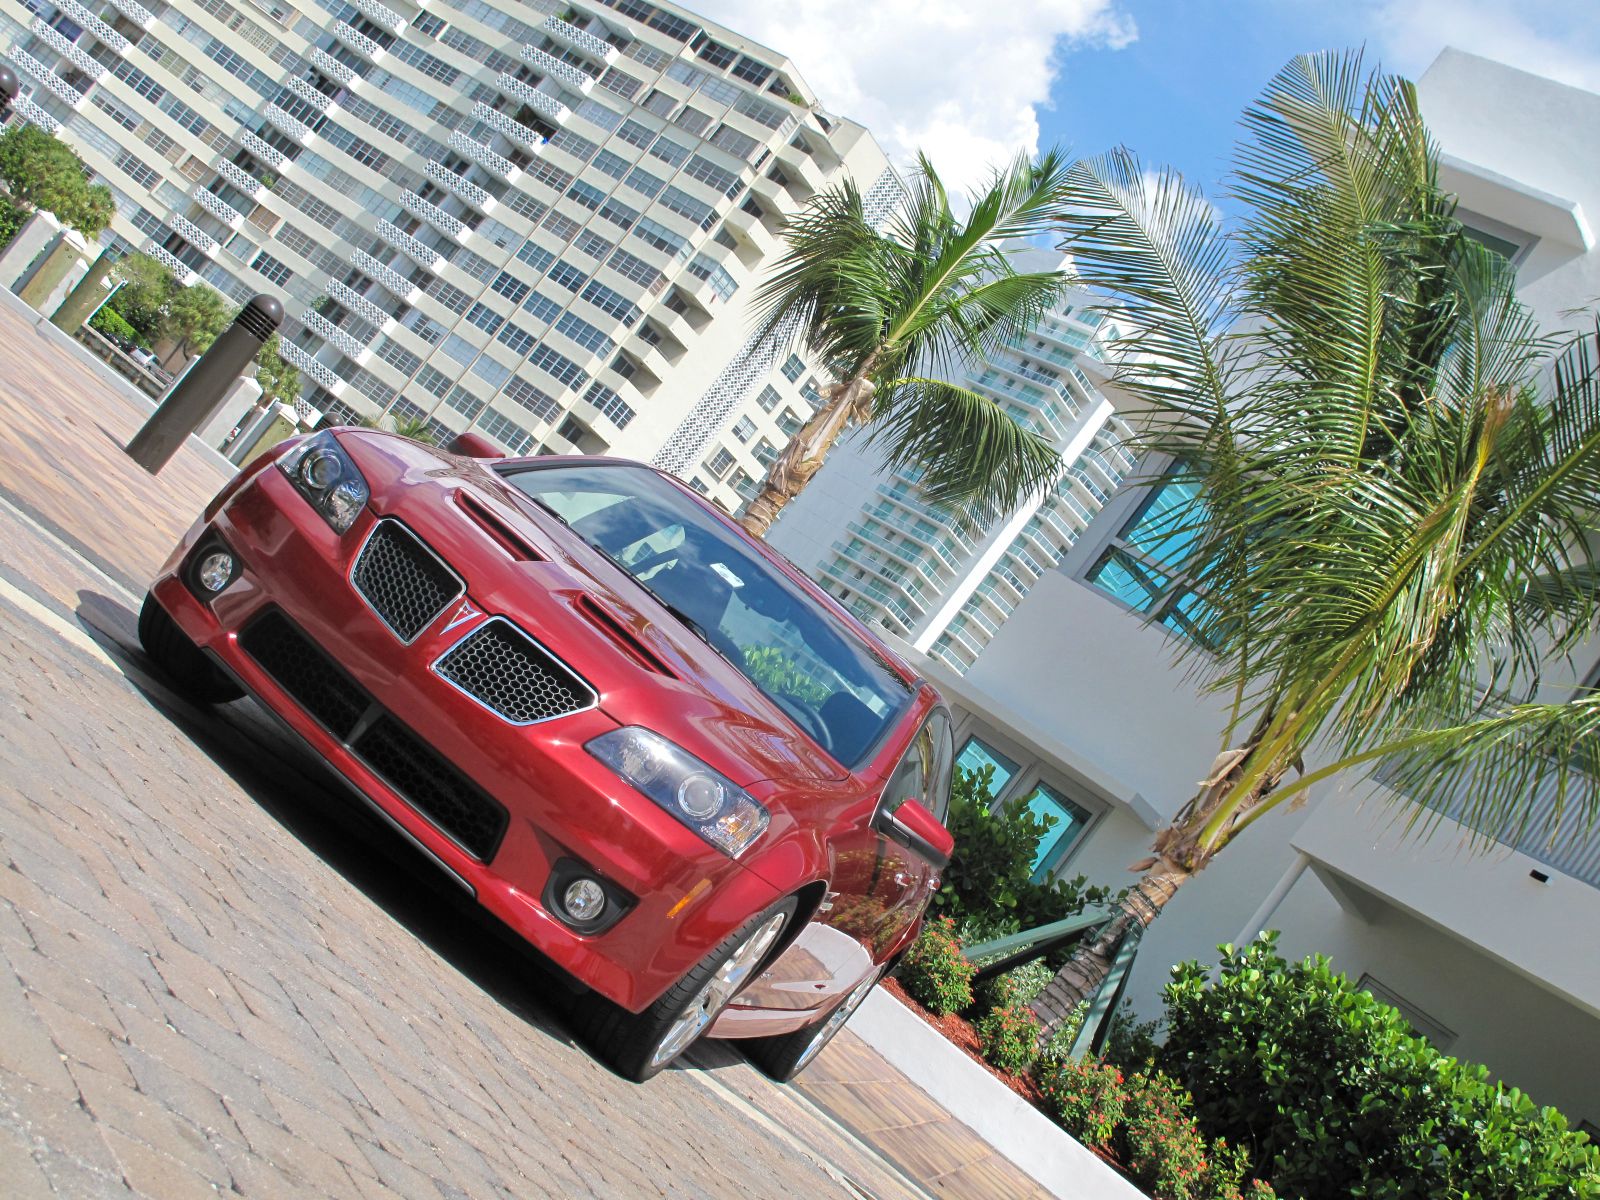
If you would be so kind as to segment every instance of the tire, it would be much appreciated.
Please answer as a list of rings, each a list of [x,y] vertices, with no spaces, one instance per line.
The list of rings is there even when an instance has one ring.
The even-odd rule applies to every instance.
[[[808,1066],[843,1027],[887,971],[887,965],[875,969],[821,1020],[789,1034],[772,1037],[745,1039],[740,1046],[748,1059],[769,1078],[778,1083],[788,1083]]]
[[[577,1022],[592,1052],[621,1076],[639,1084],[653,1077],[694,1044],[738,991],[769,958],[793,916],[798,903],[791,897],[750,918],[654,1003],[635,1015],[593,993],[580,1000]]]
[[[244,694],[238,685],[218,668],[187,636],[151,593],[146,595],[138,620],[138,634],[141,644],[164,678],[178,694],[194,703],[209,705],[236,700]]]

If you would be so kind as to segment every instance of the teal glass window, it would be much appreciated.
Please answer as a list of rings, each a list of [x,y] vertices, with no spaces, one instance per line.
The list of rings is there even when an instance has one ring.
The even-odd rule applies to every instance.
[[[1087,581],[1139,614],[1146,615],[1181,636],[1200,641],[1206,613],[1204,600],[1184,582],[1184,571],[1199,541],[1205,512],[1198,483],[1172,474],[1153,486],[1136,511],[1087,573]]]
[[[1018,764],[977,738],[968,738],[957,760],[961,768],[970,773],[980,772],[984,767],[994,768],[989,784],[989,797],[991,801],[997,800],[1020,769]]]
[[[1032,865],[1034,880],[1042,882],[1047,879],[1061,862],[1090,822],[1090,812],[1042,782],[1018,803],[1036,816],[1054,818],[1054,823],[1041,840]]]

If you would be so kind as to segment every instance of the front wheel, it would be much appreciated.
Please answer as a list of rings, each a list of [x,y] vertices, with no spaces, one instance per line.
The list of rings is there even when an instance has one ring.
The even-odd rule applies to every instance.
[[[691,1047],[763,963],[795,912],[797,902],[791,897],[746,921],[673,987],[642,1012],[634,1014],[596,995],[588,997],[582,1024],[593,1051],[617,1073],[635,1082],[645,1082]]]
[[[747,1056],[763,1073],[776,1082],[787,1083],[807,1067],[843,1027],[888,969],[887,964],[874,970],[851,991],[823,1020],[786,1035],[747,1039],[741,1046]]]
[[[193,703],[211,705],[239,699],[243,693],[236,683],[220,669],[188,637],[152,594],[147,594],[138,617],[138,635],[143,648],[175,691]]]

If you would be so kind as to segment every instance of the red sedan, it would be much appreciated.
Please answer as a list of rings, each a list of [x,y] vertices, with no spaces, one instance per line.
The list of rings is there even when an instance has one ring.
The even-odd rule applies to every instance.
[[[953,754],[950,716],[935,691],[820,590],[675,479],[635,463],[591,458],[471,459],[372,430],[336,429],[289,441],[243,470],[210,504],[164,565],[140,614],[144,648],[183,693],[209,703],[251,694],[346,779],[356,794],[486,908],[590,990],[579,1010],[591,1046],[621,1074],[643,1081],[703,1035],[744,1039],[753,1059],[776,1078],[791,1078],[824,1046],[913,937],[953,845],[943,825]]]

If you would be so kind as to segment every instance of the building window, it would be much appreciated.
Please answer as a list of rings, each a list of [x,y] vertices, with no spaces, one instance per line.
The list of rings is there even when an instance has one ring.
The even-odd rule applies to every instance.
[[[261,252],[252,263],[252,268],[261,274],[271,282],[279,286],[285,286],[292,277],[292,272],[286,265],[269,254]]]
[[[804,423],[801,417],[792,409],[786,409],[778,416],[777,423],[780,430],[786,437],[793,437],[800,431]]]
[[[784,363],[781,369],[783,375],[791,383],[795,382],[805,371],[805,365],[802,359],[796,354],[790,354]]]
[[[1184,571],[1200,532],[1199,484],[1171,473],[1153,487],[1132,516],[1086,574],[1087,581],[1137,613],[1148,616],[1174,632],[1198,640],[1205,615],[1203,599],[1185,582]]]
[[[752,420],[748,417],[742,417],[734,426],[732,431],[734,436],[742,443],[747,443],[756,432],[756,428]]]
[[[1040,841],[1032,864],[1033,880],[1041,882],[1047,880],[1061,863],[1089,823],[1091,815],[1087,810],[1067,798],[1055,789],[1041,782],[1026,796],[1017,801],[1018,805],[1040,818],[1052,819],[1053,823]]]
[[[769,384],[764,387],[757,397],[757,401],[762,410],[770,413],[780,403],[782,398],[776,388]]]
[[[719,447],[717,451],[706,461],[706,468],[712,476],[719,479],[723,477],[734,464],[734,455],[724,447]]]
[[[976,738],[968,738],[957,759],[958,765],[967,772],[976,774],[987,768],[993,769],[987,785],[987,793],[991,803],[999,798],[1013,778],[1018,774],[1019,765],[1001,752]]]

